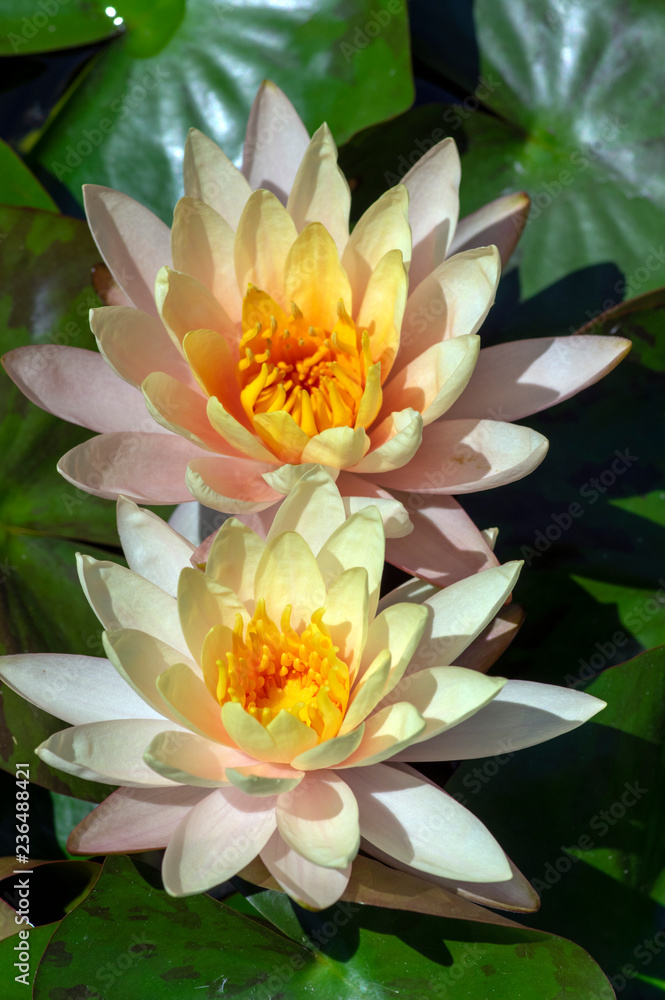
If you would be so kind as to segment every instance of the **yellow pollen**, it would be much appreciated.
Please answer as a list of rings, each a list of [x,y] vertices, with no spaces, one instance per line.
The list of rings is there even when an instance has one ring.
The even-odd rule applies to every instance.
[[[315,731],[320,743],[337,735],[347,707],[349,695],[349,673],[347,665],[337,657],[338,647],[334,645],[323,620],[324,609],[320,608],[312,614],[310,622],[300,634],[291,627],[291,605],[285,607],[279,626],[267,615],[264,599],[259,599],[253,617],[244,629],[242,617],[237,614],[233,634],[233,650],[215,662],[218,669],[217,696],[219,703],[237,702],[264,726],[268,725],[283,709]]]
[[[381,393],[379,388],[373,407],[360,407],[372,362],[367,331],[357,329],[341,298],[337,306],[338,320],[330,331],[311,324],[295,302],[291,302],[291,315],[285,314],[269,296],[250,283],[243,304],[243,330],[236,369],[242,406],[250,422],[259,414],[285,411],[310,438],[331,427],[369,426],[380,407]]]

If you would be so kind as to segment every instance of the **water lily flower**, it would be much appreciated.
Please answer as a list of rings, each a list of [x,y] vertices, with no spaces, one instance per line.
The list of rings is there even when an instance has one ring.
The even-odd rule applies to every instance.
[[[119,529],[129,567],[79,556],[79,574],[87,598],[103,626],[107,659],[61,654],[7,656],[0,660],[0,675],[15,691],[73,725],[49,737],[36,751],[45,763],[74,775],[120,786],[72,831],[69,850],[92,854],[165,848],[162,870],[166,890],[175,896],[203,891],[243,870],[258,855],[285,892],[310,908],[329,906],[343,894],[362,838],[366,850],[440,881],[454,891],[502,905],[533,908],[533,892],[484,825],[461,804],[408,766],[411,761],[465,759],[536,744],[579,725],[604,705],[579,691],[488,676],[480,670],[453,665],[501,608],[516,582],[519,563],[490,569],[442,590],[430,587],[424,602],[406,599],[414,586],[379,602],[385,538],[379,511],[372,506],[347,516],[338,488],[322,469],[305,473],[279,509],[266,542],[233,517],[218,532],[204,569],[191,564],[193,546],[154,515],[123,499],[118,503]]]
[[[51,412],[100,433],[61,458],[59,472],[78,487],[101,496],[158,504],[197,500],[212,509],[242,515],[271,509],[266,525],[303,470],[319,463],[335,472],[342,495],[381,506],[391,536],[387,558],[403,568],[444,583],[498,563],[487,543],[453,495],[492,488],[525,476],[544,459],[548,443],[542,435],[512,422],[568,397],[601,377],[625,355],[630,342],[618,337],[583,336],[529,340],[481,349],[478,331],[494,299],[502,261],[514,247],[529,204],[524,194],[501,198],[458,225],[460,164],[454,140],[446,138],[426,153],[397,185],[377,200],[349,233],[350,193],[330,130],[323,124],[311,139],[288,99],[272,83],[262,86],[250,115],[242,169],[237,169],[214,143],[196,130],[190,131],[184,154],[184,198],[176,204],[172,231],[146,208],[120,192],[93,185],[84,190],[90,229],[119,289],[112,305],[90,311],[100,354],[56,345],[21,347],[5,357],[6,370],[29,398]]]

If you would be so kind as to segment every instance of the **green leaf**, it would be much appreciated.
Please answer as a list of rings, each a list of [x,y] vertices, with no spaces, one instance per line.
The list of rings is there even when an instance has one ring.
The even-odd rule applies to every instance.
[[[396,925],[393,912],[346,903],[317,916],[299,911],[303,924],[289,923],[295,942],[203,895],[176,900],[154,887],[155,874],[123,857],[108,858],[98,882],[87,898],[61,922],[45,952],[35,979],[35,999],[52,998],[55,986],[65,991],[85,984],[90,992],[103,989],[104,1000],[151,994],[158,982],[160,999],[180,998],[184,992],[203,987],[212,995],[297,998],[311,993],[322,1000],[388,999],[398,993],[407,1000],[441,994],[453,985],[460,999],[483,997],[494,975],[498,984],[510,975],[511,996],[536,996],[541,1000],[558,997],[567,989],[581,1000],[611,1000],[613,993],[594,963],[575,944],[532,932],[459,923],[414,915]],[[262,891],[262,909],[289,909],[285,894]]]
[[[33,4],[18,4],[9,0],[0,0],[0,56],[17,55],[45,52],[89,44],[119,35],[119,27],[114,24],[114,17],[106,12],[110,6],[107,0],[38,0]]]
[[[470,12],[455,15],[453,0],[420,0],[414,16],[414,53],[444,79],[451,75],[469,98],[450,122],[467,146],[463,161],[467,208],[474,208],[507,191],[525,189],[533,201],[532,215],[521,242],[519,274],[522,296],[529,297],[579,269],[592,268],[599,273],[611,261],[621,273],[607,274],[607,297],[611,303],[664,284],[665,185],[661,168],[665,147],[660,96],[665,86],[665,73],[660,40],[665,29],[665,9],[646,0],[592,0],[573,6],[540,0],[477,0]],[[465,20],[464,31],[451,30],[451,17]],[[475,110],[479,105],[490,110],[495,118]]]
[[[41,185],[9,145],[0,140],[0,204],[24,207],[32,207],[49,211],[57,212],[56,205]],[[0,232],[0,239],[7,239],[8,233]]]
[[[15,935],[0,941],[0,974],[3,984],[3,1000],[23,1000],[31,995],[30,988],[33,983],[37,965],[57,925],[56,923],[39,927],[29,928],[29,950],[30,960],[28,964],[27,976],[25,980],[17,981],[16,977],[26,976],[25,970],[13,967],[17,959],[16,951],[17,939]],[[22,929],[26,929],[24,924]]]
[[[157,56],[137,59],[132,31],[102,54],[45,134],[34,153],[39,163],[61,181],[78,200],[83,182],[106,184],[130,194],[168,221],[181,191],[182,150],[189,126],[197,127],[217,141],[232,159],[239,155],[251,103],[262,80],[268,76],[284,89],[312,131],[326,119],[338,141],[343,141],[357,130],[405,109],[413,99],[405,5],[399,3],[396,14],[384,9],[385,25],[375,24],[377,5],[369,0],[350,0],[340,7],[338,0],[279,4],[258,0],[237,4],[190,0],[182,24]]]
[[[494,759],[463,762],[445,788],[481,818],[543,897],[539,914],[528,916],[528,923],[572,938],[589,951],[610,977],[618,976],[628,980],[644,975],[664,977],[665,955],[661,942],[662,908],[665,903],[665,803],[661,794],[665,777],[665,648],[656,649],[603,673],[586,690],[607,702],[607,707],[593,721],[550,743]],[[645,1000],[656,995],[644,988],[636,995]],[[613,979],[618,992],[621,979]],[[629,976],[623,966],[633,966]]]

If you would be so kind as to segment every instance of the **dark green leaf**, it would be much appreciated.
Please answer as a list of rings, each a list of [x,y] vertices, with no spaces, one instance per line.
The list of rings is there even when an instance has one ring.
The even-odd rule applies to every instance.
[[[137,58],[132,31],[103,54],[46,133],[36,150],[37,160],[79,199],[82,182],[102,183],[132,195],[168,221],[181,190],[182,151],[188,127],[195,125],[220,144],[232,159],[239,154],[251,103],[262,80],[268,76],[285,90],[312,131],[326,119],[338,141],[343,141],[357,130],[403,110],[412,101],[412,92],[405,6],[398,3],[396,14],[382,8],[383,26],[375,17],[379,7],[369,0],[355,0],[275,4],[260,0],[239,4],[190,0],[182,24],[162,51],[153,58]]]
[[[0,140],[0,204],[18,206],[27,206],[56,212],[57,208],[51,198],[23,162],[7,144]],[[9,234],[0,231],[0,240],[7,238]]]
[[[0,941],[0,974],[3,985],[3,1000],[24,1000],[31,995],[31,987],[33,983],[37,965],[57,925],[53,924],[29,929],[29,963],[18,963],[29,965],[26,978],[17,981],[16,977],[23,977],[27,971],[13,966],[17,959],[17,954],[15,949],[19,940],[15,935]]]

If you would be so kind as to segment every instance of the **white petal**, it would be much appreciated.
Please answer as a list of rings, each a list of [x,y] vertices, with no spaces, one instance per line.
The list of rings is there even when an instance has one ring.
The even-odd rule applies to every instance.
[[[335,868],[345,868],[356,855],[359,847],[358,810],[355,797],[345,782],[331,770],[307,773],[300,784],[294,791],[278,797],[276,811],[279,832],[288,845],[314,864]]]
[[[168,594],[175,596],[179,574],[182,568],[189,565],[194,546],[153,512],[139,508],[135,503],[119,497],[117,508],[118,530],[123,551],[131,570],[158,586]]]
[[[324,909],[336,903],[346,888],[352,871],[351,863],[343,869],[334,869],[314,864],[288,846],[277,830],[261,852],[261,859],[284,891],[301,906],[315,910]]]

